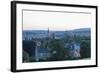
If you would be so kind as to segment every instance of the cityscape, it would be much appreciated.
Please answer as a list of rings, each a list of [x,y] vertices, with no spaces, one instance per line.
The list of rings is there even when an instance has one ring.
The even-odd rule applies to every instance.
[[[75,60],[90,59],[91,57],[91,29],[89,28],[83,28],[71,30],[62,31],[58,31],[50,30],[48,27],[47,30],[23,30],[22,38],[23,42],[23,61],[24,63],[31,62],[39,62],[54,61],[58,61],[71,60]]]
[[[91,23],[92,25],[91,19],[91,15],[89,14],[80,13],[72,12],[73,13],[68,12],[64,12],[60,11],[61,12],[53,11],[48,11],[48,12],[44,10],[43,11],[33,10],[23,10],[23,16],[22,37],[22,61],[23,63],[36,62],[41,62],[64,61],[71,61],[76,60],[91,59]]]

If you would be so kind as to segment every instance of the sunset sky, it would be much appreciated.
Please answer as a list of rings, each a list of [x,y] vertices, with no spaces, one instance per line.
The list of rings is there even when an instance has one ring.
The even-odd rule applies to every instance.
[[[51,30],[69,30],[83,28],[90,28],[91,26],[91,14],[76,13],[68,13],[54,12],[50,12],[36,11],[23,11],[23,30],[47,30],[49,28]]]

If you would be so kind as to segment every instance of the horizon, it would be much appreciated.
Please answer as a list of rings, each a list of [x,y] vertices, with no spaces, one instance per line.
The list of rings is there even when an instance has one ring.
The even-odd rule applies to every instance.
[[[90,28],[78,28],[78,29],[66,30],[50,30],[49,28],[49,31],[70,31],[83,29],[92,29]],[[31,30],[33,29],[29,30],[25,30],[25,29],[22,31],[48,31],[48,29],[46,30],[39,30],[41,29],[37,30],[33,30],[35,29]]]

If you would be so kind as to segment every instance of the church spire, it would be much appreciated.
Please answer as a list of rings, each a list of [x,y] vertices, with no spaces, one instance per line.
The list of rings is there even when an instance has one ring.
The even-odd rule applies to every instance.
[[[50,37],[50,31],[48,26],[48,32],[47,30],[48,38]]]
[[[48,35],[49,33],[49,26],[48,28]]]

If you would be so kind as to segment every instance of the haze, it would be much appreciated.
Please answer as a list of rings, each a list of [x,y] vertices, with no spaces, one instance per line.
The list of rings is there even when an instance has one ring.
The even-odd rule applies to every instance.
[[[82,28],[90,28],[91,26],[91,14],[76,13],[68,13],[54,12],[49,12],[35,11],[23,11],[23,30],[47,30],[49,28],[51,30],[57,30],[55,31],[59,30],[57,31],[62,30],[62,31],[66,30],[70,30]]]

